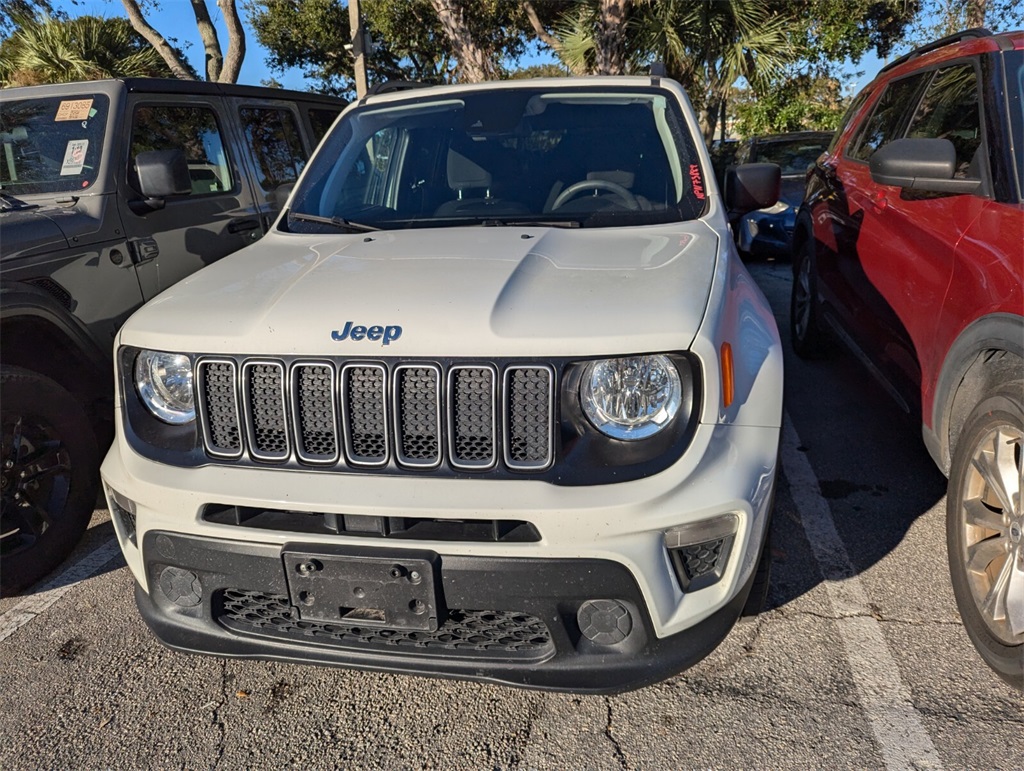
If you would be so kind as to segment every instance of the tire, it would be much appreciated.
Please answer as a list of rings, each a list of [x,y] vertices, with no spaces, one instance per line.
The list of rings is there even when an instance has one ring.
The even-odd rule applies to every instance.
[[[95,506],[99,476],[99,461],[95,436],[82,406],[68,391],[49,378],[21,368],[6,366],[0,368],[0,422],[2,426],[2,496],[0,506],[0,562],[0,595],[9,596],[33,584],[56,567],[71,551],[86,529]]]
[[[983,400],[970,414],[956,444],[947,491],[947,546],[954,595],[967,633],[983,659],[1006,682],[1024,691],[1024,503],[1021,499],[1022,464],[1024,457],[1024,396],[1018,380],[1015,384],[1005,383],[993,395]]]
[[[813,238],[808,238],[795,256],[794,277],[791,299],[790,316],[791,339],[794,350],[800,358],[809,359],[822,358],[828,351],[828,338],[821,325],[817,299],[817,274]]]

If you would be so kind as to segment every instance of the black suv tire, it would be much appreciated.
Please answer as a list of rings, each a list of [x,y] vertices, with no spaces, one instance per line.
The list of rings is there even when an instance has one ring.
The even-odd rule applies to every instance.
[[[98,454],[95,437],[84,410],[71,393],[49,378],[18,367],[5,366],[0,369],[3,397],[0,413],[2,428],[2,507],[0,511],[0,556],[3,566],[0,576],[0,594],[6,597],[35,582],[52,570],[69,554],[89,523],[96,502],[98,482]]]
[[[791,339],[793,347],[798,356],[805,359],[823,358],[828,350],[828,337],[820,322],[817,300],[817,283],[816,262],[813,238],[808,237],[794,256],[794,277],[791,297],[790,316]]]

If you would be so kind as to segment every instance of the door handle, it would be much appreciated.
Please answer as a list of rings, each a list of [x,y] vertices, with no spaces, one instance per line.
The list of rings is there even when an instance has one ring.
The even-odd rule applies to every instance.
[[[228,232],[234,234],[257,229],[260,227],[259,219],[251,218],[250,219],[234,220],[228,224]]]
[[[129,252],[135,265],[153,260],[159,256],[159,246],[155,239],[151,238],[141,238],[130,242],[130,248]]]

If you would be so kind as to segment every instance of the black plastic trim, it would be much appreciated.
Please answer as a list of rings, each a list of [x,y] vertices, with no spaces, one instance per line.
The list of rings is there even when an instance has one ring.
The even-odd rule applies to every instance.
[[[210,354],[189,354],[194,362],[211,359],[234,360],[240,369],[245,362],[270,359],[283,362],[286,373],[292,373],[295,362],[330,362],[342,373],[339,384],[344,399],[344,369],[351,365],[383,367],[390,383],[398,366],[431,364],[440,367],[443,374],[458,366],[494,366],[500,378],[509,367],[549,367],[554,375],[553,461],[543,469],[522,470],[498,466],[476,469],[458,468],[445,456],[440,464],[430,469],[402,467],[391,450],[386,464],[358,464],[350,458],[347,446],[336,464],[301,462],[294,452],[294,440],[288,459],[280,462],[258,461],[245,456],[233,458],[207,456],[196,423],[173,427],[158,420],[141,404],[133,385],[133,365],[138,349],[123,346],[120,352],[120,386],[124,403],[125,439],[134,451],[151,460],[181,468],[214,465],[323,473],[363,474],[486,479],[530,479],[562,486],[601,485],[641,479],[669,468],[682,456],[697,430],[702,400],[702,373],[697,358],[686,352],[667,354],[679,370],[684,392],[680,416],[661,432],[641,441],[622,441],[600,434],[585,417],[579,402],[579,378],[588,361],[608,358],[595,356],[582,359],[506,359],[402,358],[371,360],[294,356],[221,356]],[[389,444],[393,441],[391,405],[386,398]],[[442,448],[448,447],[448,420],[441,420]],[[291,377],[285,379],[286,402],[290,399]],[[498,431],[497,441],[504,445],[503,432]],[[498,458],[504,457],[504,446],[498,448]]]
[[[613,693],[637,688],[665,679],[697,663],[720,644],[740,616],[757,571],[728,604],[695,626],[669,637],[657,638],[636,580],[624,565],[609,560],[513,558],[440,555],[439,590],[447,607],[511,610],[541,618],[548,627],[556,652],[544,661],[493,660],[427,653],[414,648],[384,654],[345,647],[311,646],[276,638],[238,635],[215,621],[217,593],[232,588],[278,595],[289,595],[282,560],[283,551],[332,554],[331,546],[305,544],[269,545],[205,538],[151,530],[142,539],[148,593],[136,585],[136,601],[144,620],[162,643],[177,650],[236,658],[249,658],[337,666],[355,669],[465,679],[539,689],[588,693]],[[632,616],[633,630],[622,642],[598,646],[583,636],[575,618],[580,605],[591,599],[613,599],[625,606]],[[201,598],[194,604],[175,604],[159,590],[159,576],[167,566],[190,571],[200,578]],[[375,551],[398,560],[407,552],[398,548]],[[337,547],[341,554],[352,547]]]
[[[979,27],[958,32],[929,43],[913,50],[881,68],[879,74],[885,73],[925,54],[951,44],[962,42],[965,40],[992,37],[993,33],[989,29]]]

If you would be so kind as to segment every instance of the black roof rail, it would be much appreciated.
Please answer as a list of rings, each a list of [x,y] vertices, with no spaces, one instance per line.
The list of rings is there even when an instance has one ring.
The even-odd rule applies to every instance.
[[[376,84],[368,89],[366,96],[372,96],[389,93],[419,88],[424,88],[432,86],[433,84],[417,81],[394,80]]]
[[[879,74],[886,72],[906,62],[950,44],[970,39],[990,37],[994,34],[988,29],[979,27],[961,31],[924,45],[898,58],[880,69]]]

